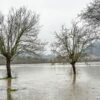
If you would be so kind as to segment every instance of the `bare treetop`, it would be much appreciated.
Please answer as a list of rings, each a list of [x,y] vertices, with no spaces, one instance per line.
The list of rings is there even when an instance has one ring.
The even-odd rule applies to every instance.
[[[0,33],[2,44],[4,44],[2,49],[1,52],[6,55],[6,53],[10,52],[9,53],[13,56],[17,50],[17,52],[20,52],[21,48],[22,50],[22,45],[18,45],[21,44],[27,44],[23,42],[33,42],[34,45],[35,43],[35,42],[39,44],[39,40],[37,40],[37,36],[39,31],[39,22],[38,24],[39,19],[39,15],[35,15],[37,14],[30,12],[32,11],[27,11],[26,8],[21,8],[17,10],[11,9],[11,12],[10,10],[8,17],[7,15],[7,20],[3,18],[5,17],[0,17],[2,18],[1,21],[1,26]],[[35,48],[37,47],[35,46],[34,46]]]
[[[73,23],[72,28],[70,29],[65,28],[67,27],[62,26],[62,28],[60,32],[61,33],[57,33],[56,31],[56,36],[57,40],[53,46],[54,47],[55,47],[55,49],[53,48],[53,50],[57,53],[62,56],[66,56],[65,57],[67,56],[67,60],[68,59],[71,61],[75,61],[75,62],[79,60],[79,58],[81,58],[85,56],[86,56],[86,49],[87,51],[89,47],[92,46],[92,45],[97,37],[96,36],[95,30],[93,35],[92,32],[93,34],[93,30],[87,29],[86,30],[86,26],[79,27],[77,24],[78,23]]]
[[[90,3],[85,10],[83,10],[81,14],[81,18],[86,20],[89,24],[94,25],[100,25],[100,0],[92,0],[94,1]]]

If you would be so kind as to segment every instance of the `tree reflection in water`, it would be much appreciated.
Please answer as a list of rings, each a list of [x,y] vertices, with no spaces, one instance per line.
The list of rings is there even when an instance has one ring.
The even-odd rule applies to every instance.
[[[12,99],[11,90],[11,84],[12,80],[10,79],[11,78],[7,79],[7,100],[14,100]]]
[[[76,75],[73,75],[73,84],[77,83],[76,82]]]

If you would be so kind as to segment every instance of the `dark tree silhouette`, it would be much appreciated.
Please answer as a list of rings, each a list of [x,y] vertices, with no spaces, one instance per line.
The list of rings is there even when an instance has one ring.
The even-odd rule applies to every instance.
[[[39,53],[39,51],[43,50],[44,44],[42,43],[41,42],[38,38],[39,28],[39,15],[38,15],[31,11],[26,9],[25,7],[21,7],[23,8],[15,9],[17,10],[13,9],[10,10],[8,15],[6,16],[8,17],[3,17],[5,16],[1,15],[0,20],[0,51],[1,55],[3,55],[6,59],[7,76],[8,78],[12,77],[11,73],[11,69],[10,64],[14,57],[19,54],[23,52],[27,52],[26,51],[36,54],[37,53]]]
[[[72,65],[74,75],[76,75],[76,68],[75,66],[76,62],[80,61],[78,60],[85,58],[83,57],[87,57],[88,52],[87,52],[89,48],[90,47],[94,44],[96,39],[98,38],[96,34],[94,33],[96,32],[90,29],[92,28],[88,27],[88,29],[86,25],[84,25],[79,27],[78,23],[75,22],[71,25],[73,26],[69,29],[65,28],[67,27],[62,26],[62,28],[60,32],[56,32],[56,40],[52,45],[52,50],[55,54],[56,52],[58,56],[59,55]]]
[[[90,25],[98,27],[96,26],[100,26],[100,0],[93,0],[87,7],[87,8],[82,11],[80,15],[82,19],[83,19],[90,24]]]

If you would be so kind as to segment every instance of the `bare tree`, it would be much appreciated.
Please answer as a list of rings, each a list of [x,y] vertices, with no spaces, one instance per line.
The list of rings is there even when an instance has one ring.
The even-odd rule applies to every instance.
[[[90,24],[90,25],[98,27],[96,26],[100,26],[100,0],[93,0],[87,7],[87,8],[82,11],[80,15],[82,19],[83,19]]]
[[[88,28],[84,25],[79,27],[78,25],[79,24],[75,22],[71,25],[73,26],[69,29],[65,28],[67,27],[62,26],[62,28],[60,32],[56,32],[56,40],[52,45],[53,48],[52,49],[53,52],[57,53],[57,55],[59,55],[66,60],[66,62],[68,61],[72,66],[74,75],[76,75],[76,68],[75,66],[76,62],[80,61],[80,59],[82,59],[87,56],[89,48],[90,47],[94,44],[96,39],[98,38],[95,32],[92,31],[90,27]]]
[[[87,8],[82,11],[80,15],[80,19],[81,17],[82,21],[86,21],[84,22],[88,23],[88,25],[92,27],[93,30],[96,30],[98,35],[100,35],[100,0],[93,0],[87,7]],[[99,40],[99,42],[100,42],[100,41]]]
[[[11,9],[9,12],[8,16],[4,18],[4,16],[1,16],[0,19],[0,51],[1,55],[3,55],[6,59],[7,76],[8,78],[12,77],[11,73],[11,69],[10,64],[14,57],[19,54],[25,51],[29,51],[33,53],[34,53],[38,52],[37,53],[43,49],[43,42],[42,44],[38,38],[39,26],[39,16],[31,11],[26,9],[27,8],[23,7],[18,9],[14,10],[16,9]]]

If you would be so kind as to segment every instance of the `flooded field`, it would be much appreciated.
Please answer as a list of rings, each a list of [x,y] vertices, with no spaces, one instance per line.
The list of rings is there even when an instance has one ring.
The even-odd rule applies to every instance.
[[[83,63],[78,63],[77,66],[77,75],[76,80],[73,84],[73,79],[72,70],[70,66],[71,65],[55,64],[56,65],[48,64],[25,64],[12,65],[12,69],[13,75],[14,76],[18,77],[15,79],[9,80],[11,79],[5,80],[0,80],[0,100],[100,100],[100,63],[98,62],[92,62],[94,63],[89,63],[89,65],[87,65]],[[1,66],[0,67],[0,78],[5,77],[5,72],[6,70],[4,65],[3,65]],[[10,89],[12,90],[9,90]]]

